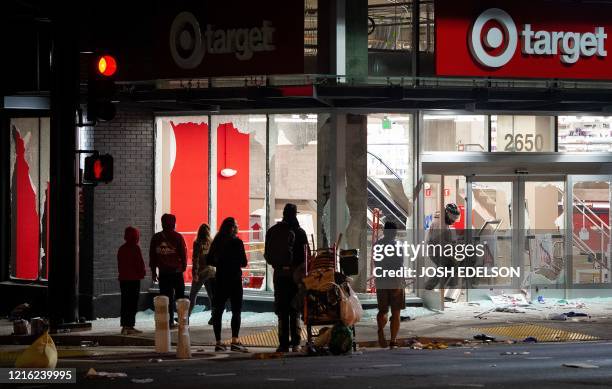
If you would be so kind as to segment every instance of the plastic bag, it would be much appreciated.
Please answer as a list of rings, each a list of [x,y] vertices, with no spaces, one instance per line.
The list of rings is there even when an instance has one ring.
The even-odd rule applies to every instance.
[[[36,341],[20,354],[15,363],[15,368],[47,368],[54,369],[56,366],[58,357],[57,350],[53,341],[46,330]]]
[[[330,331],[331,335],[329,343],[329,348],[330,352],[334,355],[338,355],[345,354],[351,351],[351,348],[353,344],[353,335],[351,330],[348,326],[340,324],[336,324]]]
[[[348,293],[341,287],[339,287],[340,293],[341,294],[340,311],[341,320],[345,325],[350,326],[360,321],[363,315],[363,309],[359,300],[356,294],[347,282],[346,287],[348,289]]]

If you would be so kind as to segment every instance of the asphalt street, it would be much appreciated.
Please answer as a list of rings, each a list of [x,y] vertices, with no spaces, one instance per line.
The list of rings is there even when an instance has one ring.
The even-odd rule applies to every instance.
[[[488,345],[437,350],[414,350],[406,348],[395,350],[367,349],[348,356],[296,357],[271,359],[237,359],[233,356],[217,355],[215,359],[210,357],[188,360],[165,360],[161,362],[118,360],[94,361],[62,360],[58,367],[76,367],[79,387],[84,386],[98,388],[135,386],[164,387],[250,388],[352,388],[535,388],[612,388],[612,342],[587,342],[580,343]],[[126,378],[85,378],[86,370],[91,367],[103,371],[128,373]],[[131,379],[141,379],[152,378],[152,382],[145,384],[134,383]],[[562,366],[573,363],[585,364],[591,368]]]

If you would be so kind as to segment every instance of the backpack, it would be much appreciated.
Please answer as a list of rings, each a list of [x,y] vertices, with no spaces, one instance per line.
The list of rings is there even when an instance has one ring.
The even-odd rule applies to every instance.
[[[279,222],[268,230],[266,237],[264,257],[267,263],[275,269],[281,269],[284,267],[291,267],[293,260],[293,248],[295,241],[295,234],[288,223],[283,222]]]

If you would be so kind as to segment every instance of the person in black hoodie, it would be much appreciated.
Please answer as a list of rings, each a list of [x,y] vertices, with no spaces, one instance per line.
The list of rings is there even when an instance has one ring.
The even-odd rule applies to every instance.
[[[216,266],[216,280],[214,298],[213,302],[214,306],[212,314],[213,326],[216,342],[215,351],[226,351],[225,347],[221,342],[221,329],[222,317],[226,302],[230,300],[232,313],[231,326],[232,332],[231,351],[247,352],[246,348],[240,343],[238,339],[241,322],[241,314],[243,298],[242,273],[242,268],[247,266],[247,258],[242,240],[237,237],[238,226],[234,218],[228,217],[223,221],[219,231],[216,235],[211,244],[208,256],[209,265]]]
[[[169,297],[169,308],[170,328],[176,328],[174,320],[174,305],[176,299],[184,298],[185,286],[183,274],[187,266],[187,251],[185,241],[181,234],[175,231],[176,217],[171,214],[165,214],[161,217],[162,231],[154,234],[151,240],[149,256],[150,258],[150,265],[153,283],[159,280],[159,289],[161,294]],[[159,276],[156,270],[159,269]]]
[[[288,352],[290,345],[295,353],[300,351],[300,336],[299,313],[292,304],[298,291],[298,286],[295,282],[293,275],[297,267],[304,263],[305,257],[305,248],[309,247],[305,231],[300,227],[297,217],[297,208],[295,204],[287,203],[284,208],[282,220],[268,230],[266,235],[264,256],[266,260],[274,269],[273,281],[274,285],[275,311],[278,317],[278,326],[279,346],[276,352]]]

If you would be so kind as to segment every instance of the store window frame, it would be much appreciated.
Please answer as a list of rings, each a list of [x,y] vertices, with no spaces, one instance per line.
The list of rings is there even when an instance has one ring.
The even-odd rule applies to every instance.
[[[8,132],[10,135],[10,125],[11,119],[18,118],[35,118],[50,117],[50,111],[46,109],[30,109],[26,110],[10,109],[0,109],[0,218],[0,282],[6,282],[14,284],[47,286],[49,280],[40,277],[40,271],[35,280],[29,280],[12,277],[10,273],[11,251],[11,228],[10,217],[11,213],[10,194],[10,136],[5,136]]]
[[[281,110],[228,110],[218,114],[204,114],[200,115],[196,112],[179,113],[171,112],[154,112],[155,130],[155,138],[157,139],[160,129],[158,125],[160,120],[168,120],[179,117],[184,117],[201,116],[206,119],[208,126],[208,146],[210,151],[216,146],[216,137],[212,136],[216,128],[213,128],[214,118],[220,116],[239,116],[260,115],[265,116],[266,120],[265,163],[266,167],[265,178],[265,215],[263,231],[267,231],[273,218],[271,216],[272,211],[270,202],[271,184],[271,167],[269,155],[270,151],[270,121],[273,115],[294,114],[315,114],[318,116],[326,114],[331,114],[334,110],[308,109],[285,109]],[[217,208],[216,181],[213,177],[214,172],[217,168],[216,159],[216,153],[208,152],[208,194],[209,198],[208,207],[208,219],[213,237],[217,230],[217,226],[222,221],[217,219]],[[271,292],[272,276],[272,272],[270,266],[266,264],[266,268],[265,275],[266,279],[264,285],[261,289],[246,289],[250,292]],[[157,172],[157,167],[154,166],[155,173],[153,177],[155,197],[157,196],[157,187],[159,178]],[[154,209],[154,224],[157,223],[161,212],[156,201]],[[154,160],[157,161],[157,148],[154,152]]]
[[[489,142],[489,152],[502,153],[557,153],[557,130],[558,116],[553,114],[518,112],[501,112],[499,113],[489,113],[488,115],[490,144]],[[542,148],[544,145],[544,137],[537,133],[538,129],[534,127],[534,140],[531,146],[536,148],[528,151],[527,146],[527,136],[532,134],[516,134],[517,129],[515,122],[519,118],[547,118],[551,123],[548,129],[551,130],[550,134],[551,150],[537,150],[537,140],[539,135],[542,140]],[[512,119],[512,123],[510,143],[513,150],[499,149],[498,144],[501,140],[498,135],[499,131],[499,117],[508,117]],[[491,150],[493,149],[492,130],[493,116],[496,116],[496,136],[495,141],[496,151]],[[515,150],[519,142],[525,145],[524,149]],[[520,141],[518,135],[523,135]],[[504,138],[505,139],[509,134],[506,134]]]
[[[559,151],[560,144],[559,139],[559,123],[561,117],[597,117],[612,118],[612,115],[605,115],[600,112],[588,112],[584,113],[569,113],[559,114],[555,115],[555,131],[556,151],[562,153],[592,154],[593,153],[602,153],[609,154],[611,151]],[[612,127],[608,130],[612,133]]]
[[[502,151],[492,151],[491,117],[495,115],[498,116],[540,116],[552,118],[552,150],[548,151],[529,152],[529,154],[555,154],[559,153],[590,154],[607,154],[610,152],[601,151],[563,152],[559,150],[560,146],[559,137],[559,121],[561,116],[579,116],[583,117],[596,116],[612,117],[612,115],[603,115],[600,113],[587,112],[571,115],[571,113],[555,112],[509,111],[491,112],[492,111],[482,112],[477,112],[461,110],[420,110],[416,112],[419,121],[415,120],[415,126],[419,127],[418,135],[420,140],[425,138],[423,132],[425,128],[423,116],[428,115],[454,115],[458,116],[465,115],[480,115],[485,116],[487,133],[487,141],[488,145],[487,150],[481,151],[473,151],[476,153],[499,153]],[[425,150],[419,141],[418,146],[420,154],[427,153],[449,153],[466,153],[457,151],[437,151]],[[518,153],[527,154],[526,152],[505,152],[508,153]],[[381,113],[378,110],[371,113]],[[393,112],[402,112],[399,110],[393,110]]]
[[[418,148],[418,155],[425,153],[457,153],[461,154],[476,153],[487,153],[491,152],[491,114],[487,113],[483,113],[461,110],[420,110],[415,112],[416,118],[414,123],[417,128],[418,142],[417,146]],[[485,137],[487,144],[483,151],[459,151],[455,150],[449,151],[443,151],[425,150],[422,142],[425,138],[425,116],[484,116],[484,125]]]

